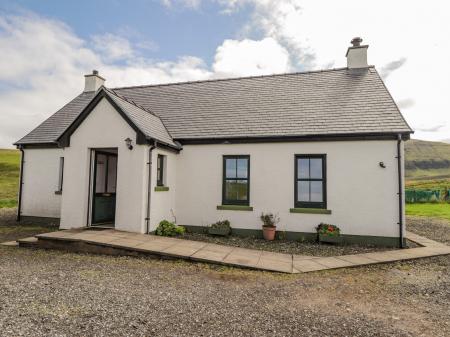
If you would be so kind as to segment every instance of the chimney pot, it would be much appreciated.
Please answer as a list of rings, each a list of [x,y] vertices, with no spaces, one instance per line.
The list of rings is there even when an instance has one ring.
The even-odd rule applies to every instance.
[[[353,47],[357,47],[360,46],[360,45],[363,40],[361,37],[356,37],[351,40],[351,45],[352,43]]]
[[[84,92],[88,92],[97,91],[100,87],[104,85],[105,79],[98,74],[100,73],[96,70],[92,70],[92,74],[85,75],[85,85]]]
[[[367,53],[368,45],[360,45],[363,40],[361,37],[356,37],[351,40],[352,46],[348,48],[346,55],[347,59],[347,67],[351,69],[368,68]]]

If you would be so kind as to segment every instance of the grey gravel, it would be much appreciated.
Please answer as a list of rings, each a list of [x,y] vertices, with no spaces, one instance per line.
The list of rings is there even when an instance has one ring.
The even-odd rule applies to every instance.
[[[439,257],[399,263],[294,275],[288,275],[237,269],[203,264],[142,258],[104,256],[4,247],[0,247],[0,336],[7,336],[271,336],[450,336],[450,257]],[[410,230],[435,225],[450,236],[450,224],[437,224],[422,218],[422,223],[411,226]],[[0,231],[0,242],[4,240]]]
[[[373,252],[391,250],[396,248],[377,247],[373,246],[345,245],[338,245],[323,243],[323,244],[303,242],[288,240],[280,240],[268,241],[253,237],[248,237],[228,236],[230,237],[212,236],[201,233],[186,233],[178,238],[219,244],[245,248],[270,251],[290,254],[294,254],[314,256],[332,256]]]

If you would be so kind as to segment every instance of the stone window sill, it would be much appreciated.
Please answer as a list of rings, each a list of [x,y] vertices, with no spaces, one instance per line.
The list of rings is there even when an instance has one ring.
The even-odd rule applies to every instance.
[[[331,210],[326,209],[312,208],[291,208],[290,211],[290,213],[298,213],[317,214],[330,214],[332,213]]]
[[[243,211],[253,211],[253,207],[249,206],[241,205],[218,205],[217,208],[219,210],[226,210]]]
[[[167,186],[157,186],[153,189],[157,192],[169,191],[169,187]]]

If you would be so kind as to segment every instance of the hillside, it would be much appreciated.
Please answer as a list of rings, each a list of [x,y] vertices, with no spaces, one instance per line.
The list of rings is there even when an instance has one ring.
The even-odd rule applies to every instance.
[[[0,149],[0,207],[14,207],[16,204],[17,192],[19,175],[20,167],[20,152],[17,150],[10,150]]]
[[[405,143],[405,167],[406,179],[420,180],[427,179],[445,179],[450,178],[450,144],[445,143],[419,140],[410,140]]]

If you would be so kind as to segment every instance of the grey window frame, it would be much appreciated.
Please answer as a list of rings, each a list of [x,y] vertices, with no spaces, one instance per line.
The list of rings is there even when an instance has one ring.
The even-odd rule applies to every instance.
[[[158,154],[157,157],[157,186],[165,186],[164,183],[164,178],[165,180],[164,173],[165,157],[164,155],[160,154]]]
[[[326,162],[327,154],[295,154],[295,163],[294,167],[295,171],[294,176],[294,208],[310,208],[327,209],[327,181]],[[298,181],[322,181],[322,188],[323,202],[307,202],[298,200]],[[298,159],[322,159],[322,179],[314,178],[298,178]]]
[[[250,155],[223,155],[223,164],[222,187],[222,205],[236,205],[249,206],[250,202]],[[236,180],[247,181],[247,193],[246,200],[234,200],[226,199],[226,180]],[[247,178],[237,178],[237,173],[235,178],[226,178],[226,159],[247,159]],[[236,169],[237,171],[237,164]]]
[[[58,188],[56,192],[61,193],[63,189],[64,173],[64,157],[60,157],[59,160],[59,170],[58,175],[59,173],[58,180]]]

